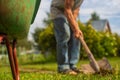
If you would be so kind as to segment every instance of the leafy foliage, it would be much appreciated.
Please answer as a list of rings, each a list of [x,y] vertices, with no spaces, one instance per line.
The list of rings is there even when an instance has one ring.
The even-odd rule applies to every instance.
[[[46,18],[42,21],[46,24],[44,25],[48,25],[52,23],[51,16],[52,15],[48,12],[45,14],[47,14],[47,18]]]
[[[118,34],[114,34],[117,44],[117,46],[116,44],[118,56],[120,56],[120,36]]]
[[[107,33],[102,32],[98,32],[94,30],[92,26],[89,24],[90,25],[86,25],[82,24],[80,21],[78,22],[81,29],[84,35],[84,38],[91,51],[94,55],[94,56],[98,57],[109,56],[117,56],[117,51],[116,53],[117,50],[116,45],[117,43],[115,38],[114,35],[110,34],[106,32]],[[81,50],[82,54],[80,55],[83,57],[87,57],[87,56],[83,50],[82,48],[82,52]]]
[[[89,20],[100,20],[100,19],[99,15],[95,12],[94,11],[91,15],[91,19]]]
[[[25,38],[23,39],[19,39],[17,42],[17,47],[25,47],[27,49],[31,49],[32,43]]]
[[[55,53],[56,44],[54,35],[53,30],[53,24],[51,23],[52,24],[48,25],[49,26],[44,29],[36,29],[35,33],[33,35],[34,38],[36,43],[37,43],[39,48],[38,49],[42,50],[43,54],[45,52],[51,51],[49,52]]]
[[[78,22],[78,23],[84,35],[84,38],[91,51],[95,57],[100,57],[107,56],[105,57],[112,56],[117,56],[117,44],[115,36],[111,34],[102,32],[98,32],[94,29],[93,28],[89,23],[89,25],[85,25],[79,21]],[[50,52],[55,53],[56,51],[56,43],[53,30],[53,25],[52,22],[49,26],[44,29],[40,29],[38,30],[37,28],[35,35],[37,32],[37,38],[35,38],[35,36],[34,35],[34,39],[36,39],[36,42],[38,45],[40,50],[42,50],[44,52]],[[86,58],[87,56],[83,48],[81,50],[81,58]]]
[[[117,56],[117,51],[119,52],[120,50],[118,48],[120,47],[116,44],[120,43],[119,40],[120,39],[116,36],[115,36],[112,34],[105,32],[106,33],[102,32],[99,32],[94,29],[93,28],[91,24],[91,21],[95,20],[99,20],[100,19],[99,15],[95,12],[91,14],[91,18],[86,24],[86,25],[82,23],[79,20],[78,23],[79,24],[81,31],[82,29],[83,35],[84,33],[84,38],[91,51],[94,55],[94,56],[98,57],[109,56]],[[53,30],[53,24],[50,18],[50,14],[48,12],[47,14],[48,18],[44,19],[44,23],[45,23],[47,27],[44,28],[46,29],[36,29],[34,34],[33,35],[35,41],[38,45],[38,47],[43,53],[48,52],[50,52],[55,53],[56,51],[56,43]],[[86,58],[87,56],[83,48],[81,50],[81,58]]]

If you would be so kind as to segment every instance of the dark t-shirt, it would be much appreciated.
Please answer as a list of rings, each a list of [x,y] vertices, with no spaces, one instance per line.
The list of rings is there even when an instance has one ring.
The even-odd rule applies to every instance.
[[[52,19],[54,19],[60,17],[65,17],[64,12],[64,4],[65,0],[52,0],[51,7],[51,15]],[[84,0],[73,0],[74,4],[72,8],[72,10],[74,10],[79,7],[80,7],[83,1]]]

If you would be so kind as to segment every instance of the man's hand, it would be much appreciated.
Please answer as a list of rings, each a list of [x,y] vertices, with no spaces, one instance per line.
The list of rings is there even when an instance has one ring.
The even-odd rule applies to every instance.
[[[75,37],[76,38],[80,39],[78,38],[80,37],[84,38],[82,31],[78,28],[80,27],[73,28],[72,25],[69,26],[74,29],[72,29],[72,30]],[[75,25],[78,26],[78,24]]]
[[[81,30],[80,29],[76,29],[78,30],[74,31],[74,36],[79,39],[79,37],[82,37],[83,39],[83,34]]]

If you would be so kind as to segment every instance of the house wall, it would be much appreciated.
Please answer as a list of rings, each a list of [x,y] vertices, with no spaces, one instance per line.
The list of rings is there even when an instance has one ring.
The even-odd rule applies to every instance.
[[[109,32],[109,29],[107,24],[106,23],[104,30],[104,32]]]

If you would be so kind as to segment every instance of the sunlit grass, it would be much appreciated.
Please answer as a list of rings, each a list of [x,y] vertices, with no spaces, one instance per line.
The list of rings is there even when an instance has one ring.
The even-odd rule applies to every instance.
[[[40,63],[36,64],[29,64],[19,65],[20,75],[20,80],[119,80],[120,78],[120,58],[108,58],[108,59],[113,67],[114,67],[116,71],[112,74],[108,74],[104,75],[105,76],[99,74],[91,75],[86,75],[81,73],[75,76],[71,75],[67,75],[59,74],[57,72],[57,66],[56,62],[50,63],[38,64]],[[9,65],[4,65],[0,64],[0,80],[12,80],[12,76],[11,71]],[[86,60],[81,60],[83,61],[79,61],[78,66],[79,68],[81,64],[87,63],[90,61]]]

